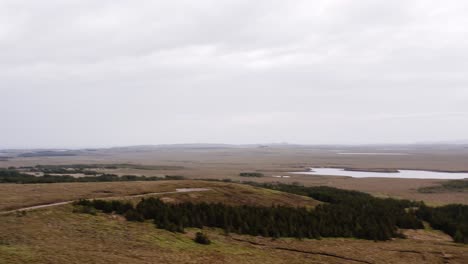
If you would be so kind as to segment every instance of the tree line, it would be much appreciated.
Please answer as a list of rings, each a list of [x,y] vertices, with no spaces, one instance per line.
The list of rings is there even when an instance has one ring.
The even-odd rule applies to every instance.
[[[36,176],[28,174],[12,169],[0,169],[0,183],[34,184],[41,183],[58,183],[81,182],[104,182],[127,181],[148,181],[171,180],[181,180],[185,178],[182,176],[165,176],[164,178],[160,177],[152,176],[148,177],[144,176],[126,175],[120,176],[113,174],[103,174],[96,176],[75,177],[68,175],[62,175],[58,176],[46,174],[42,176]]]
[[[343,205],[351,207],[358,207],[368,201],[372,201],[376,204],[383,203],[390,205],[395,208],[405,209],[406,211],[411,213],[404,216],[397,216],[397,226],[401,228],[413,228],[410,226],[423,227],[415,222],[425,221],[429,223],[432,228],[443,231],[452,237],[455,242],[468,244],[468,205],[454,204],[438,207],[430,207],[421,202],[417,202],[406,200],[398,200],[389,198],[385,199],[373,197],[370,195],[362,192],[339,189],[325,186],[307,187],[295,184],[271,184],[267,183],[263,184],[259,183],[249,182],[249,185],[277,190],[290,193],[307,196],[337,206]],[[453,183],[448,184],[461,184],[459,180]],[[467,182],[463,180],[463,185]]]

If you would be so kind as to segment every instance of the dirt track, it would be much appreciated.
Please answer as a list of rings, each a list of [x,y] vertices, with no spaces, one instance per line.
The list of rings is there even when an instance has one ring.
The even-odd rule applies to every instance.
[[[147,193],[134,195],[124,196],[118,196],[108,197],[98,198],[104,200],[108,199],[127,198],[134,198],[147,196],[154,195],[160,195],[169,194],[180,193],[197,192],[208,191],[211,189],[205,188],[179,188],[181,189],[176,189],[176,191],[170,192],[161,192]],[[78,200],[71,200],[69,201],[58,202],[52,203],[39,205],[20,208],[19,209],[0,212],[0,215],[2,215],[16,212],[27,211],[62,205],[69,204],[74,202]]]

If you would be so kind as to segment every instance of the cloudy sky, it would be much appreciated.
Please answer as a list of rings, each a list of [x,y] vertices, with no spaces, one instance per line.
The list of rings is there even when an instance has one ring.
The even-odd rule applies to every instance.
[[[0,0],[0,148],[120,146],[124,145],[184,143],[255,143],[282,142],[314,144],[333,143],[396,143],[467,139],[468,132],[468,1],[396,1],[380,0],[358,1],[310,1],[212,0],[182,1]]]

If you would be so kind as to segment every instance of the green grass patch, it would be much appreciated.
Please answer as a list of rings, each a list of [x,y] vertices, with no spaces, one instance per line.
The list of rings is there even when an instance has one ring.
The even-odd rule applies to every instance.
[[[35,258],[35,254],[34,254],[32,249],[26,246],[12,245],[4,245],[0,244],[0,262],[3,264],[7,264],[28,263],[34,263]]]

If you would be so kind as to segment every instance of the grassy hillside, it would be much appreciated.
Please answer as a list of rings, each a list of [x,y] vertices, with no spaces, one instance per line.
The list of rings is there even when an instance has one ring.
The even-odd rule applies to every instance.
[[[170,194],[159,196],[169,201],[190,201],[221,202],[229,204],[269,205],[273,204],[312,207],[318,204],[317,201],[306,197],[238,184],[230,183],[203,181],[184,180],[182,181],[135,182],[113,182],[91,183],[66,183],[44,184],[0,184],[0,212],[34,205],[88,198],[118,197],[139,194],[158,192],[169,192],[174,191],[178,188],[209,188],[210,190],[202,194],[200,193]]]
[[[453,243],[448,236],[431,230],[405,231],[408,235],[409,239],[395,239],[384,242],[375,242],[367,240],[336,238],[326,238],[321,240],[284,238],[276,239],[233,234],[226,235],[221,229],[206,228],[202,231],[208,235],[212,243],[208,245],[197,244],[193,240],[199,229],[187,228],[185,233],[174,233],[156,228],[150,220],[143,223],[126,221],[121,215],[99,213],[95,215],[73,212],[74,207],[70,204],[19,213],[0,214],[0,264],[27,263],[114,263],[250,263],[430,263],[466,263],[468,259],[468,246]],[[6,192],[0,191],[0,208],[19,208],[28,205],[83,198],[98,197],[117,197],[112,199],[139,201],[141,197],[131,198],[126,195],[144,193],[173,191],[178,188],[208,188],[208,191],[187,193],[162,194],[156,196],[168,203],[189,202],[220,202],[232,205],[255,205],[268,206],[274,204],[313,207],[320,203],[312,198],[230,182],[188,181],[83,183],[23,185],[0,185]]]
[[[352,239],[332,239],[312,240],[280,239],[274,240],[266,238],[235,235],[224,235],[221,230],[214,229],[204,230],[212,240],[212,245],[201,245],[193,242],[194,234],[198,229],[188,229],[185,234],[170,232],[155,228],[151,222],[140,223],[128,222],[118,216],[99,213],[95,216],[87,214],[72,213],[72,204],[58,207],[28,212],[24,215],[13,214],[0,216],[0,258],[2,264],[33,263],[136,263],[299,263],[461,263],[468,261],[468,251],[466,246],[453,244],[444,239],[436,241],[418,238],[385,242],[376,242]]]

